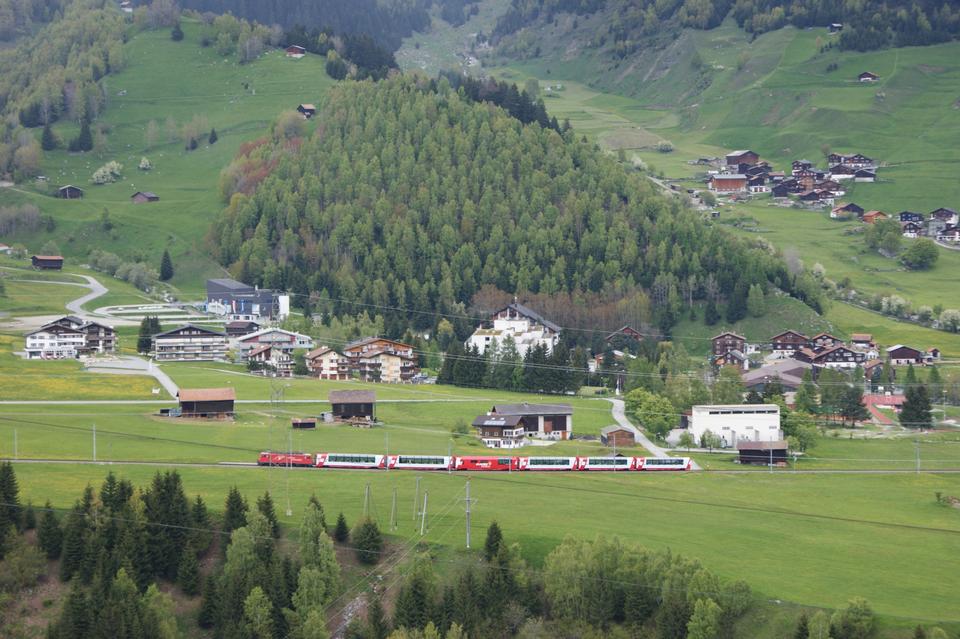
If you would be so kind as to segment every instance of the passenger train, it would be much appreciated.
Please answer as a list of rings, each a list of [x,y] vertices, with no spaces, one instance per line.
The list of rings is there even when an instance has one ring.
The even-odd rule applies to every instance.
[[[257,465],[352,469],[467,471],[686,471],[692,467],[690,458],[680,457],[573,457],[461,456],[392,455],[340,453],[286,453],[260,452]]]

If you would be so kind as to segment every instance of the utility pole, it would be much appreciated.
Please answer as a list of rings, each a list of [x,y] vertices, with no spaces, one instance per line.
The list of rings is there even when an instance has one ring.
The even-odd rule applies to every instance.
[[[419,506],[420,488],[421,477],[417,475],[416,480],[416,489],[414,501],[413,516],[414,522],[420,514]]]
[[[466,548],[471,549],[471,506],[473,501],[470,496],[470,479],[467,477],[465,490],[466,492],[465,496],[466,508]]]
[[[390,520],[391,530],[397,530],[397,494],[398,490],[395,486],[393,490],[393,495],[391,512],[391,516]]]
[[[921,469],[921,463],[920,452],[919,439],[915,437],[915,444],[916,466],[916,474],[919,474]]]
[[[364,502],[363,510],[365,520],[369,515],[369,511],[370,489],[370,485],[368,482],[365,487]]]
[[[292,431],[288,433],[288,449],[287,468],[288,472],[286,474],[286,517],[292,517],[292,510],[290,502],[289,479],[289,474],[292,469]]]
[[[427,513],[428,491],[424,491],[423,507],[421,515],[421,519],[420,536],[423,536],[425,533],[425,525]]]
[[[17,431],[15,428],[13,431],[13,442],[14,460],[18,459],[18,454],[17,435]]]
[[[93,445],[93,461],[95,462],[97,461],[96,446],[96,427],[94,423],[92,427]]]

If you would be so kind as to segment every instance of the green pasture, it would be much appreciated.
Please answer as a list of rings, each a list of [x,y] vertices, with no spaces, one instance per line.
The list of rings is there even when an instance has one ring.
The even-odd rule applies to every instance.
[[[17,277],[4,279],[5,293],[0,299],[0,313],[13,316],[45,315],[65,312],[65,304],[85,294],[88,290],[76,285],[54,283],[49,281],[36,280],[32,281],[21,281]]]
[[[960,493],[960,478],[953,476],[836,476],[774,475],[526,474],[473,475],[472,483],[474,539],[480,539],[489,521],[498,520],[508,539],[519,541],[527,558],[537,563],[565,536],[615,535],[652,548],[668,548],[697,558],[726,578],[745,578],[762,596],[810,605],[838,607],[855,595],[866,596],[880,614],[933,621],[958,620],[952,584],[955,574],[951,562],[942,560],[954,552],[960,527],[956,512],[935,503],[934,492]],[[310,493],[317,493],[328,513],[344,512],[350,522],[361,514],[365,484],[371,486],[373,515],[385,528],[389,526],[393,489],[397,489],[399,529],[393,535],[401,544],[418,540],[412,516],[416,473],[350,472],[245,468],[202,469],[180,468],[188,494],[199,493],[215,508],[220,507],[230,486],[237,485],[250,499],[271,489],[283,522],[295,526]],[[87,483],[98,484],[108,469],[143,485],[157,469],[149,467],[16,464],[23,498],[40,504],[48,498],[59,507],[68,507]],[[422,473],[421,490],[429,492],[427,541],[454,547],[462,545],[464,474]],[[283,514],[288,498],[293,516]]]
[[[891,345],[901,343],[924,349],[936,346],[940,348],[946,358],[954,358],[960,356],[960,334],[944,332],[897,320],[862,308],[839,302],[832,302],[826,314],[827,319],[844,333],[861,332],[870,333],[878,343]]]
[[[292,110],[301,102],[318,102],[332,81],[326,76],[322,58],[309,55],[299,60],[287,59],[281,50],[270,50],[253,63],[242,65],[217,55],[214,49],[200,47],[201,27],[197,22],[183,21],[184,41],[172,42],[167,29],[136,34],[125,47],[126,67],[106,80],[110,98],[102,120],[109,129],[104,150],[72,155],[64,150],[46,153],[43,169],[50,185],[30,187],[27,192],[0,190],[0,205],[31,201],[57,220],[57,229],[51,234],[41,232],[30,236],[10,238],[35,250],[48,239],[55,239],[68,260],[85,257],[92,247],[114,252],[126,259],[143,259],[158,268],[163,249],[170,250],[176,272],[172,284],[188,294],[198,294],[206,277],[225,273],[213,261],[204,241],[211,224],[223,205],[218,192],[219,171],[234,157],[241,143],[265,134],[269,124],[282,112]],[[206,122],[198,150],[187,152],[179,133],[167,137],[166,124],[168,117],[177,131],[197,116]],[[111,159],[124,165],[123,178],[115,184],[96,186],[89,182],[94,170]],[[72,183],[86,189],[83,200],[61,201],[48,194],[58,185]],[[161,197],[157,203],[134,204],[128,199],[137,190],[153,191]],[[59,122],[53,129],[65,141],[76,135],[76,125]],[[149,157],[155,167],[147,173],[136,169],[142,155]],[[157,124],[157,137],[149,145],[145,136],[151,119]],[[114,228],[104,229],[99,216],[107,209]],[[217,130],[219,140],[211,147],[205,138],[211,127]]]

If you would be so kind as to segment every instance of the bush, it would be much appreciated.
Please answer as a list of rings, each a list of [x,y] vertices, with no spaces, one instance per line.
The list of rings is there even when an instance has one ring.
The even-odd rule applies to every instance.
[[[171,40],[179,42],[183,40],[184,34],[179,23],[179,21],[173,28],[171,32]]]
[[[665,140],[660,142],[656,146],[656,151],[663,153],[669,153],[673,152],[674,148],[671,142]]]
[[[144,171],[150,171],[153,167],[151,161],[145,156],[141,158],[137,169]]]
[[[110,161],[96,170],[90,180],[95,184],[104,184],[116,182],[121,177],[122,165],[115,161]]]

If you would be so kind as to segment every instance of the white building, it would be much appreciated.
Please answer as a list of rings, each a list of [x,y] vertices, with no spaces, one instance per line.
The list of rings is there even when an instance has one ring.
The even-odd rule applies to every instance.
[[[266,345],[290,355],[294,350],[303,349],[309,350],[315,346],[311,337],[294,332],[278,328],[265,328],[238,338],[233,345],[242,359],[246,359],[247,353],[256,347]]]
[[[693,406],[688,428],[689,432],[699,444],[704,433],[708,431],[720,437],[724,447],[735,447],[739,441],[777,441],[783,439],[780,427],[780,407],[775,404],[740,404],[738,405],[709,405]]]
[[[544,345],[549,353],[559,340],[560,327],[527,307],[517,303],[512,303],[492,315],[488,325],[479,327],[464,344],[467,349],[476,346],[481,355],[488,349],[502,343],[508,336],[513,338],[518,353],[522,358],[533,346]]]
[[[84,349],[86,342],[86,334],[81,330],[54,323],[32,332],[26,335],[25,350],[28,358],[54,359],[71,358],[77,357],[80,351]]]

